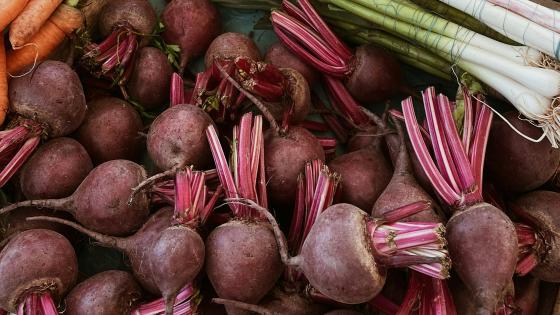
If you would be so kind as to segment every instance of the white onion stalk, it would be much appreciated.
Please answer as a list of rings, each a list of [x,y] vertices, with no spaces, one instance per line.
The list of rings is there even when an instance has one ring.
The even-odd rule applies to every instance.
[[[556,32],[560,34],[560,12],[557,11],[528,0],[487,0],[496,5],[498,5],[508,10],[516,13],[540,25]]]
[[[532,47],[557,59],[560,59],[560,34],[531,21],[526,18],[485,0],[439,0],[478,19],[496,31],[522,44]]]
[[[521,66],[491,51],[485,50],[475,46],[473,42],[463,42],[457,39],[432,32],[426,29],[404,22],[400,19],[392,18],[370,8],[355,3],[371,2],[365,0],[328,0],[328,2],[389,30],[414,42],[456,64],[499,92],[526,117],[541,128],[553,147],[558,147],[560,143],[560,109],[559,105],[560,87],[560,73],[554,70],[528,66]],[[423,11],[411,13],[413,17],[422,18]],[[373,1],[386,1],[384,0],[369,0]],[[399,11],[402,16],[404,11]]]
[[[521,114],[533,121],[534,124],[542,129],[554,148],[558,148],[560,141],[560,108],[558,102],[545,97],[509,78],[489,70],[483,66],[475,63],[465,61],[461,61],[457,64],[462,68],[496,90],[518,109]]]
[[[420,8],[415,4],[408,0],[356,0],[352,1],[382,14],[423,28],[442,35],[462,41],[502,56],[522,65],[532,65],[541,63],[541,52],[526,46],[515,46],[503,43],[483,35],[474,32],[469,29],[426,11]]]

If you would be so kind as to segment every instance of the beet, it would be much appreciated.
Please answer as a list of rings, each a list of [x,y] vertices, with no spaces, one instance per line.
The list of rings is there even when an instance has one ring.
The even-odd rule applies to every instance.
[[[206,260],[206,273],[216,292],[221,298],[230,299],[252,304],[256,304],[271,290],[282,273],[283,267],[278,253],[278,249],[273,232],[268,224],[251,221],[234,220],[220,226],[213,230],[206,240],[207,255]],[[226,310],[229,315],[238,314],[245,314],[226,304]]]
[[[191,58],[203,54],[212,41],[221,32],[221,19],[217,10],[213,4],[208,0],[174,0],[167,4],[161,16],[162,21],[165,26],[163,37],[168,44],[174,44],[179,45],[181,52],[180,68],[184,69]]]
[[[538,259],[538,265],[530,273],[538,279],[551,282],[560,282],[560,274],[559,270],[560,260],[560,237],[559,233],[560,229],[560,193],[549,191],[533,191],[508,202],[510,208],[533,228],[538,240],[534,248],[535,254]]]
[[[143,35],[151,35],[157,23],[156,13],[148,0],[122,0],[120,1],[110,1],[105,5],[101,11],[98,24],[99,30],[102,36],[106,37],[112,33],[117,25],[125,24],[127,27],[131,27],[134,31]]]
[[[383,101],[397,94],[402,88],[403,74],[399,64],[396,58],[385,50],[379,47],[371,45],[366,45],[357,47],[354,58],[352,74],[347,78],[346,87],[355,99],[366,104]]]
[[[513,193],[521,193],[530,191],[542,186],[553,177],[560,164],[560,149],[555,149],[546,141],[535,143],[523,138],[518,134],[500,118],[496,117],[493,122],[488,142],[485,169],[489,178],[497,187],[506,192]],[[508,112],[503,115],[514,127],[527,136],[538,139],[542,133],[541,129],[524,120],[519,119],[519,112]]]
[[[319,75],[316,70],[308,65],[291,52],[283,45],[279,41],[270,46],[264,58],[265,62],[269,63],[278,67],[279,68],[290,68],[295,70],[299,72],[306,79],[307,83],[311,86],[315,84],[319,80]]]
[[[81,124],[85,116],[86,108],[85,96],[78,76],[66,63],[47,60],[38,65],[32,73],[24,76],[12,79],[9,85],[11,110],[20,116],[35,120],[51,138],[59,137],[68,135],[77,129]]]
[[[77,75],[67,64],[56,61],[45,61],[36,67],[32,73],[10,80],[9,90],[10,110],[16,114],[10,124],[11,129],[4,130],[0,136],[0,140],[8,143],[0,149],[0,159],[4,160],[5,165],[0,173],[0,188],[5,184],[29,157],[42,138],[54,138],[68,135],[76,129],[83,121],[86,109],[85,98],[80,80]]]
[[[17,313],[18,304],[23,302],[24,298],[33,293],[38,293],[46,290],[52,299],[56,300],[64,296],[76,281],[78,273],[77,259],[72,245],[61,235],[53,231],[42,229],[34,229],[19,233],[10,240],[0,253],[0,308],[13,313]]]
[[[475,304],[478,314],[486,313],[491,314],[499,301],[504,299],[508,284],[515,270],[517,254],[517,243],[515,228],[510,220],[502,211],[487,203],[478,203],[455,212],[446,225],[448,246],[454,269],[465,283],[474,295]],[[488,266],[489,261],[502,263],[498,265]]]
[[[325,155],[323,149],[319,142],[310,132],[303,128],[295,126],[291,126],[286,133],[280,136],[276,136],[273,131],[269,130],[265,135],[265,166],[266,170],[268,195],[273,204],[293,206],[297,183],[297,177],[303,170],[305,162],[316,159],[325,160]]]
[[[354,304],[363,303],[370,300],[381,291],[385,283],[385,270],[376,264],[366,230],[367,215],[362,211],[354,206],[347,204],[337,204],[326,209],[317,219],[303,245],[299,261],[299,265],[309,282],[322,293],[333,300],[348,304]]]
[[[282,43],[296,55],[327,76],[329,88],[338,99],[343,99],[347,91],[356,100],[365,104],[382,101],[396,95],[402,88],[403,73],[398,62],[395,57],[383,49],[369,44],[360,46],[354,52],[336,37],[310,2],[298,2],[297,5],[292,4],[292,8],[284,6],[283,11],[273,10],[271,14],[272,25],[276,34]],[[345,87],[332,89],[336,83],[332,81],[339,79],[344,82]],[[321,45],[321,49],[310,49],[308,48]],[[358,104],[344,104],[348,106],[354,107]],[[303,25],[298,28],[294,25]]]
[[[34,220],[48,220],[65,224],[72,227],[94,239],[104,246],[118,249],[128,256],[134,275],[144,289],[154,294],[160,294],[164,298],[166,305],[166,315],[171,310],[178,292],[188,283],[194,280],[203,266],[205,250],[203,240],[194,230],[186,226],[172,226],[172,210],[168,208],[163,208],[150,217],[146,223],[134,234],[125,238],[113,237],[94,232],[72,222],[48,217],[35,217]]]
[[[142,295],[142,291],[133,276],[128,272],[116,270],[110,270],[95,275],[78,284],[66,297],[66,305],[65,314],[71,315],[92,314],[103,314],[128,315],[138,302]]]
[[[118,98],[110,97],[105,97],[90,102],[86,117],[82,125],[77,132],[77,140],[85,147],[95,164],[99,164],[111,160],[121,159],[134,160],[138,158],[143,147],[143,140],[140,134],[143,128],[142,119],[136,110],[128,103]]]
[[[227,32],[216,37],[211,43],[206,51],[205,57],[204,59],[206,68],[210,68],[215,60],[234,60],[239,57],[243,58],[247,58],[254,61],[261,61],[262,59],[260,52],[254,41],[243,33]]]
[[[146,178],[146,173],[144,169],[134,162],[123,160],[113,160],[102,164],[93,169],[71,196],[61,199],[28,200],[16,203],[1,209],[0,213],[5,213],[21,207],[34,206],[69,212],[83,225],[98,232],[113,235],[125,235],[131,233],[143,224],[149,213],[147,195],[143,193],[137,194],[129,205],[128,201],[131,190]]]
[[[376,200],[371,211],[371,216],[381,218],[386,214],[393,210],[419,201],[428,202],[432,205],[431,209],[425,210],[402,219],[403,222],[442,222],[442,218],[438,215],[441,211],[436,203],[432,198],[418,183],[413,175],[413,170],[411,160],[408,151],[408,147],[404,137],[402,127],[399,122],[395,122],[399,135],[390,134],[386,135],[386,141],[390,146],[399,150],[393,154],[394,166],[394,172],[390,181],[383,192],[379,196]]]
[[[28,199],[49,199],[66,197],[73,193],[88,174],[94,168],[91,159],[84,147],[77,141],[71,138],[63,137],[51,140],[39,148],[24,165],[21,170],[19,180],[22,193]]]
[[[134,67],[130,78],[127,84],[127,89],[131,98],[141,104],[143,108],[149,110],[161,107],[167,102],[169,95],[171,76],[173,72],[173,68],[169,63],[166,54],[154,47],[143,47],[137,51]]]
[[[211,159],[210,150],[206,136],[206,128],[213,123],[211,118],[201,108],[191,105],[187,105],[183,104],[174,106],[168,109],[158,116],[151,125],[147,139],[147,147],[149,155],[159,169],[164,170],[168,170],[193,165],[198,169],[203,169],[210,164]]]
[[[392,172],[392,168],[380,148],[368,148],[344,154],[329,162],[329,168],[342,176],[340,201],[352,204],[362,209],[371,209],[374,203],[385,189],[391,178]]]

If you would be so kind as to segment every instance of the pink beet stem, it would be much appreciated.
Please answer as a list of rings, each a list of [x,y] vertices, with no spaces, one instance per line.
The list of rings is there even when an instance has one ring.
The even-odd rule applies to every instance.
[[[132,38],[128,37],[127,37],[115,47],[114,51],[110,50],[111,54],[103,63],[101,67],[102,72],[105,73],[109,72],[112,69],[121,65],[120,62],[125,53]],[[100,61],[102,60],[97,60]]]
[[[304,19],[310,23],[313,27],[329,45],[340,57],[342,59],[348,64],[353,57],[353,54],[349,48],[341,41],[338,38],[327,25],[316,11],[308,0],[299,0],[298,2],[301,8],[308,18]],[[283,1],[287,3],[287,0]]]
[[[296,253],[300,247],[302,240],[303,225],[305,213],[305,191],[304,178],[303,174],[299,174],[297,181],[297,186],[295,204],[291,223],[288,235],[288,246],[292,253],[292,254]]]
[[[174,198],[175,214],[174,216],[179,224],[186,224],[196,228],[208,218],[221,192],[221,186],[211,195],[209,195],[207,186],[205,185],[206,181],[206,175],[204,172],[194,171],[190,168],[178,171],[175,178],[174,190],[175,200]],[[208,202],[207,200],[208,196],[212,196]]]
[[[431,142],[430,136],[428,132],[422,125],[418,125],[420,129],[420,131],[427,147],[430,148],[432,147]],[[392,116],[399,120],[405,123],[405,119],[404,114],[396,109],[390,109],[389,112]]]
[[[480,113],[478,117],[473,140],[470,161],[471,165],[478,189],[480,200],[481,200],[481,196],[483,176],[484,163],[488,138],[490,131],[493,114],[492,110],[485,105],[481,106]]]
[[[460,195],[452,189],[452,188],[443,177],[437,168],[433,161],[422,136],[420,130],[414,111],[414,109],[411,96],[410,97],[402,101],[402,107],[408,134],[415,152],[422,167],[435,190],[448,205],[454,204],[458,200],[460,200]]]
[[[369,124],[369,119],[363,112],[360,105],[355,101],[341,81],[333,77],[326,75],[325,74],[324,79],[330,93],[334,99],[333,106],[336,106],[342,114],[349,118],[354,124],[359,125]]]
[[[394,315],[398,312],[399,308],[399,306],[387,298],[382,294],[379,294],[367,303],[372,308],[377,310],[387,315]]]
[[[448,253],[446,249],[446,242],[443,236],[445,229],[443,225],[438,223],[421,222],[395,223],[378,225],[375,221],[369,221],[367,226],[372,244],[378,254],[383,256],[385,259],[389,258],[393,266],[407,266],[412,269],[430,276],[444,279],[448,277],[449,261]],[[425,262],[421,260],[425,257]]]
[[[423,211],[431,209],[432,205],[430,201],[419,201],[414,203],[400,207],[396,209],[386,212],[381,219],[386,222],[391,223],[396,222],[410,216]]]
[[[465,152],[469,157],[471,150],[472,137],[474,126],[474,120],[472,100],[469,96],[467,88],[463,88],[464,110],[463,137],[462,139]]]
[[[323,73],[326,73],[333,76],[341,78],[345,77],[348,71],[348,65],[331,64],[318,58],[308,51],[308,50],[301,46],[287,34],[285,30],[273,24],[273,28],[276,34],[286,47],[290,48],[289,49],[306,63],[311,65]],[[271,13],[274,14],[275,12]]]
[[[457,170],[461,191],[472,190],[475,184],[475,180],[473,175],[468,157],[463,146],[456,127],[449,104],[449,100],[446,96],[439,94],[437,99],[438,101],[438,105],[435,111],[439,111],[439,117],[441,120],[443,128],[451,153],[454,162]]]
[[[3,187],[21,167],[27,160],[31,155],[39,144],[40,142],[40,136],[35,136],[28,139],[25,142],[16,154],[4,168],[0,173],[0,187]]]
[[[223,186],[225,195],[229,198],[238,198],[238,195],[236,186],[228,165],[227,160],[223,151],[217,134],[215,129],[213,125],[210,125],[206,131],[207,138],[209,142],[214,161],[215,161],[219,179]],[[231,208],[234,213],[238,213],[239,204],[235,203],[228,203],[229,207]]]
[[[409,273],[408,285],[406,293],[400,306],[395,315],[407,315],[412,313],[418,303],[423,291],[423,287],[419,281],[419,274],[413,271]]]
[[[197,74],[196,77],[195,86],[194,86],[190,101],[189,103],[195,105],[199,106],[204,103],[203,98],[204,95],[208,89],[210,80],[212,76],[213,71],[211,67],[203,72]]]
[[[284,11],[290,16],[296,19],[300,22],[306,24],[307,26],[314,27],[308,23],[306,14],[295,4],[289,1],[282,1],[281,7],[283,11]]]
[[[45,291],[41,292],[33,292],[28,294],[25,298],[22,303],[19,304],[17,314],[20,315],[34,315],[38,314],[45,315],[57,315],[58,311],[49,291]],[[0,310],[0,314],[8,314],[4,311]]]
[[[271,14],[272,23],[277,27],[288,33],[298,40],[305,48],[309,52],[313,54],[317,60],[321,60],[332,67],[339,68],[344,68],[347,70],[348,66],[344,60],[322,39],[320,35],[313,31],[312,29],[296,19],[281,11],[273,11]]]
[[[317,137],[318,140],[322,147],[326,150],[335,148],[337,143],[336,144],[336,139],[335,139],[331,137]]]
[[[185,102],[184,91],[184,84],[183,80],[179,74],[177,73],[173,73],[172,76],[171,80],[170,97],[170,106],[173,106],[186,103]]]
[[[450,157],[450,150],[442,130],[439,118],[436,111],[435,104],[436,103],[435,90],[432,86],[425,90],[422,94],[428,127],[434,148],[434,152],[437,164],[440,171],[443,176],[455,192],[459,193],[461,191],[456,180],[458,176],[455,164]]]
[[[200,301],[199,290],[194,288],[192,284],[188,284],[180,291],[175,300],[173,311],[173,315],[195,315],[197,307]],[[162,297],[151,302],[143,304],[131,312],[131,315],[163,315],[165,312],[165,302]]]
[[[100,44],[96,44],[88,45],[85,50],[84,58],[90,58],[101,54],[105,54],[108,50],[112,48],[120,41],[120,37],[126,34],[128,32],[122,28],[118,28],[118,29],[114,31],[104,40]]]
[[[229,167],[216,132],[213,126],[209,126],[207,130],[207,136],[220,179],[220,181],[224,187],[226,196],[231,199],[238,198],[248,199],[258,203],[262,206],[266,205],[266,190],[264,184],[264,173],[263,154],[264,148],[262,130],[263,123],[261,115],[257,116],[253,119],[252,113],[247,113],[242,117],[239,125],[234,127],[233,134],[231,161]],[[254,210],[251,207],[237,203],[229,203],[236,217],[247,217],[260,218],[260,215]]]

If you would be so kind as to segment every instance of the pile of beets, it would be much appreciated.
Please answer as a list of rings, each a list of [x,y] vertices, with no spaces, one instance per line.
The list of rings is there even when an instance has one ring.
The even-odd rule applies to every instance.
[[[512,112],[494,116],[482,91],[462,82],[452,99],[429,87],[410,97],[400,94],[404,76],[394,56],[375,46],[348,47],[322,20],[309,0],[285,1],[271,17],[279,41],[263,52],[247,34],[225,32],[219,9],[209,0],[170,0],[160,14],[145,0],[118,0],[85,7],[85,26],[72,37],[72,59],[63,53],[37,63],[30,71],[9,79],[9,113],[0,135],[0,183],[5,197],[0,210],[0,314],[175,314],[282,315],[427,314],[450,315],[560,314],[560,152],[545,141],[532,143],[518,133],[539,139],[541,130]],[[116,250],[125,262],[112,267],[98,254],[108,249]],[[194,74],[192,60],[203,57],[205,70]],[[393,100],[386,109],[368,102]]]

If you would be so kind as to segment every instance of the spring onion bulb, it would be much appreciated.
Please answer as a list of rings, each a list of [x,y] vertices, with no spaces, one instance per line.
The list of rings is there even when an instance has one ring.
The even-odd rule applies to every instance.
[[[509,37],[518,42],[534,48],[555,58],[560,60],[560,34],[538,24],[524,17],[485,0],[440,0],[443,2],[473,16],[489,26],[493,29]]]

